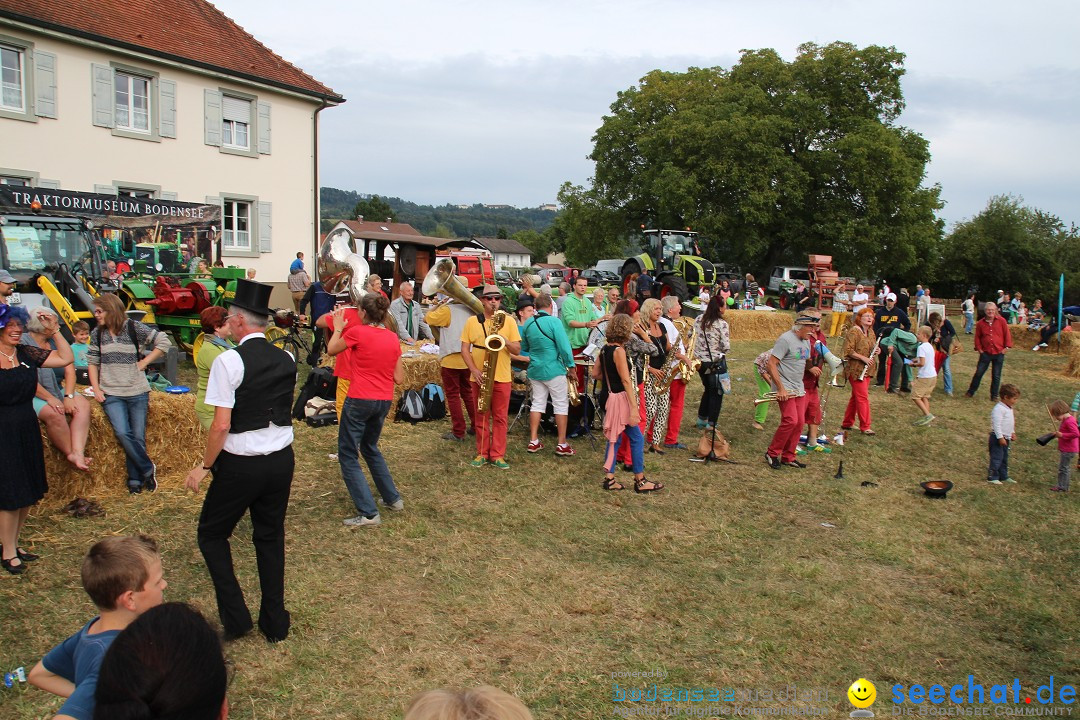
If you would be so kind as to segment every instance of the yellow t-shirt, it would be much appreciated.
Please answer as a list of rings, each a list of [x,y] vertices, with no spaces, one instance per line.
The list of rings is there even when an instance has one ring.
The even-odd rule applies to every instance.
[[[476,317],[470,317],[467,322],[462,334],[461,340],[472,344],[472,355],[473,361],[477,368],[482,369],[488,351],[484,345],[484,340],[491,332],[493,321],[488,319],[482,326]],[[495,382],[511,383],[511,360],[509,351],[505,348],[498,353],[495,372]],[[516,322],[512,316],[507,314],[498,334],[509,342],[520,342],[520,336]]]

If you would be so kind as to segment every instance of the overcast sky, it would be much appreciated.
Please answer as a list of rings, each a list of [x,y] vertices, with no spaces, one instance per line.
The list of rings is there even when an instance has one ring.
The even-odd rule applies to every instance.
[[[904,87],[907,109],[900,121],[929,139],[933,158],[927,183],[941,183],[946,206],[941,215],[950,223],[976,215],[992,195],[1010,193],[1069,222],[1080,222],[1080,143],[1077,132],[1080,115],[1080,3],[1073,0],[983,1],[915,0],[904,3],[869,0],[599,0],[433,1],[268,3],[264,0],[217,0],[216,5],[266,45],[344,96],[348,102],[321,114],[321,178],[324,185],[427,203],[504,203],[527,208],[554,201],[562,181],[585,185],[592,174],[591,139],[618,91],[629,88],[651,69],[680,71],[690,67],[733,66],[741,49],[773,48],[790,61],[802,42],[892,45],[906,54]]]

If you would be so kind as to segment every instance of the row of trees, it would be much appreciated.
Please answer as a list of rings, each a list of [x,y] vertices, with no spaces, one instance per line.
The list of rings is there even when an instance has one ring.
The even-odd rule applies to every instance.
[[[558,196],[563,209],[552,227],[532,239],[538,249],[563,249],[572,265],[588,265],[601,258],[626,256],[643,223],[653,227],[691,227],[704,235],[703,250],[711,260],[737,264],[754,273],[766,273],[777,264],[805,264],[808,253],[829,254],[846,275],[887,278],[894,285],[932,284],[936,292],[958,297],[969,289],[991,298],[998,287],[1049,297],[1062,270],[1080,267],[1076,227],[1066,228],[1057,216],[1024,206],[1021,197],[994,197],[982,213],[945,233],[939,186],[925,183],[926,168],[931,156],[928,142],[916,132],[897,123],[904,106],[902,87],[904,54],[894,48],[837,42],[825,46],[802,44],[794,61],[786,62],[773,50],[746,50],[733,68],[691,68],[684,72],[651,71],[636,85],[619,93],[593,139],[595,174],[588,186],[563,185]],[[1080,299],[1080,277],[1069,286],[1070,297]]]
[[[436,237],[507,237],[514,233],[526,230],[543,231],[553,223],[555,213],[537,208],[488,208],[478,204],[465,208],[448,205],[441,206],[421,205],[395,197],[370,196],[323,186],[320,190],[322,226],[324,232],[340,219],[353,219],[359,214],[369,220],[380,221],[390,217],[396,222],[408,223],[425,235]]]

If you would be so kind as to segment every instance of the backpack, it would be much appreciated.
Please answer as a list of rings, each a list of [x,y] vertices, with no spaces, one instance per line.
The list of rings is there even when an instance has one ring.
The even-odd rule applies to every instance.
[[[446,414],[445,396],[442,387],[434,383],[428,383],[420,392],[422,402],[424,409],[424,417],[428,420],[438,420],[444,418]]]
[[[403,392],[399,400],[398,406],[395,417],[396,421],[406,420],[412,424],[425,420],[425,410],[423,401],[421,395],[418,391],[409,389]]]
[[[292,417],[299,420],[305,419],[305,407],[308,401],[315,397],[331,400],[335,400],[337,380],[333,375],[332,369],[326,368],[313,368],[309,374],[297,397],[292,410]]]

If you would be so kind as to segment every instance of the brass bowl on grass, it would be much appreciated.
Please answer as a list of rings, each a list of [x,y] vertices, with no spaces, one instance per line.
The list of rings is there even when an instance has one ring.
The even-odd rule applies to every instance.
[[[946,480],[937,480],[919,483],[924,490],[924,493],[929,497],[940,498],[944,499],[949,491],[954,487],[954,483]]]

